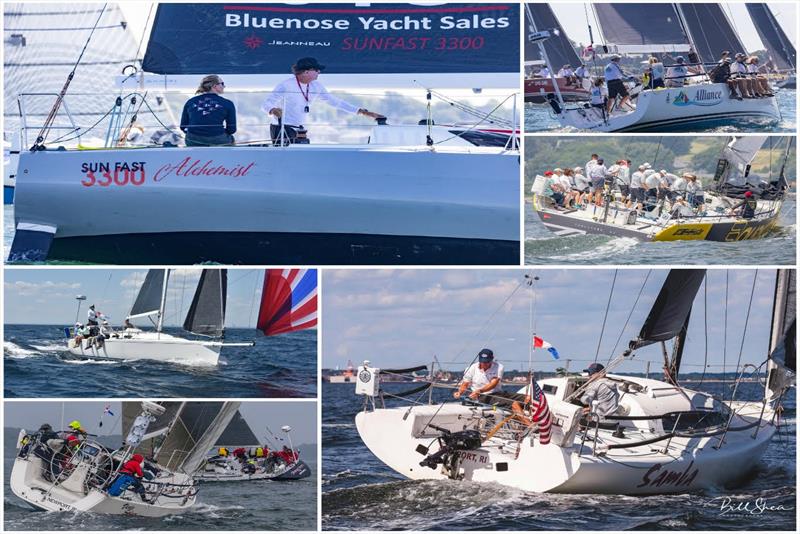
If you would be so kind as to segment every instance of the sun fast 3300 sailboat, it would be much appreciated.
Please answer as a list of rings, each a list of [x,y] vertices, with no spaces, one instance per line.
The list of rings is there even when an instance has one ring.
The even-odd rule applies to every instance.
[[[184,331],[209,339],[190,339],[169,334],[163,331],[170,270],[150,269],[147,274],[126,321],[149,318],[156,328],[152,331],[131,327],[116,331],[96,325],[89,335],[78,335],[75,330],[66,329],[68,352],[78,356],[126,360],[147,359],[198,365],[217,365],[222,347],[253,347],[255,342],[235,343],[224,341],[227,298],[227,269],[203,269],[190,307],[183,324]],[[317,272],[313,269],[267,269],[264,276],[257,326],[265,335],[270,336],[315,327],[317,319]]]
[[[118,449],[112,449],[98,442],[94,436],[76,434],[70,430],[51,434],[21,430],[17,443],[17,454],[11,471],[10,488],[14,494],[36,508],[53,512],[89,512],[99,514],[158,517],[183,513],[195,506],[198,490],[193,475],[204,460],[207,449],[215,443],[237,411],[240,402],[173,402],[155,403],[146,401],[141,403],[123,402],[123,433],[125,440]],[[121,483],[120,468],[137,453],[146,457],[142,467],[150,475],[142,480],[145,492],[140,498],[132,487]],[[66,440],[67,436],[73,436],[75,445]]]
[[[595,47],[604,54],[652,54],[686,54],[689,59],[685,64],[695,71],[677,80],[666,77],[666,87],[652,90],[631,89],[632,102],[624,107],[615,105],[609,115],[604,109],[587,105],[567,106],[557,87],[549,102],[562,125],[588,131],[611,132],[660,131],[679,128],[705,128],[734,123],[752,123],[769,124],[778,121],[781,115],[775,97],[749,98],[734,98],[726,82],[714,83],[707,75],[720,59],[722,52],[745,53],[744,46],[720,4],[710,3],[593,3],[589,6],[594,12],[606,44]],[[547,55],[542,42],[550,38],[550,29],[536,27],[534,18],[529,16],[532,26],[531,39],[537,42],[546,61]],[[673,61],[665,59],[665,64],[672,65]],[[552,75],[552,64],[547,63]]]
[[[14,217],[16,230],[9,261],[65,260],[133,264],[180,264],[209,262],[237,264],[519,264],[519,152],[512,123],[505,147],[467,141],[475,127],[443,132],[429,119],[423,126],[405,127],[377,126],[366,144],[274,146],[270,143],[219,147],[148,146],[129,150],[107,148],[89,151],[49,149],[41,132],[33,150],[20,154]],[[372,87],[401,81],[406,88],[418,80],[430,80],[429,87],[508,87],[513,95],[519,77],[519,6],[498,4],[399,5],[383,6],[320,4],[315,6],[275,5],[169,4],[159,3],[142,69],[160,79],[161,87],[178,79],[196,86],[200,77],[211,72],[223,75],[233,87],[268,87],[287,75],[292,63],[305,54],[327,58],[326,80],[369,79]],[[404,42],[424,24],[432,25],[423,41],[400,55],[386,44]],[[199,26],[218,47],[186,47]],[[366,24],[384,24],[386,39],[376,39]],[[321,19],[337,22],[327,28],[316,24]],[[314,44],[288,47],[285,42]],[[458,138],[459,143],[446,143],[445,138]],[[267,19],[276,21],[266,30]]]
[[[584,375],[540,379],[519,390],[519,394],[531,392],[534,406],[545,405],[552,415],[539,425],[516,417],[511,411],[488,404],[449,402],[385,408],[380,369],[370,367],[367,362],[359,368],[356,392],[365,396],[364,409],[354,418],[360,436],[372,453],[394,470],[411,479],[463,480],[498,483],[537,492],[630,494],[635,495],[690,492],[735,482],[755,467],[780,424],[780,404],[787,389],[793,383],[795,371],[795,270],[778,271],[769,355],[766,359],[766,383],[761,401],[746,402],[731,398],[725,400],[680,386],[677,379],[692,304],[705,276],[705,270],[674,270],[669,273],[638,336],[630,342],[629,349],[612,361],[600,377],[613,382],[620,393],[619,406],[614,415],[598,416],[594,409],[584,419],[581,406],[575,403],[590,381]],[[670,373],[664,381],[610,373],[619,363],[634,357],[638,348],[675,339],[675,349],[671,357],[664,346],[665,367]],[[747,366],[737,370],[737,385]],[[417,394],[433,382],[406,393]],[[404,397],[404,393],[392,393],[392,397]],[[543,439],[543,432],[549,432],[549,440]]]

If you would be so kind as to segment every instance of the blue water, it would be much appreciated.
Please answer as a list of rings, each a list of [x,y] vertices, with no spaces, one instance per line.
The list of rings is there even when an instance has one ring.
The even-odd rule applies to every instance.
[[[200,398],[297,397],[315,397],[317,390],[317,330],[308,330],[275,336],[265,337],[254,330],[233,328],[226,331],[226,342],[256,341],[255,347],[224,347],[221,353],[219,366],[193,366],[147,360],[127,361],[84,359],[73,356],[65,348],[63,325],[5,325],[4,353],[5,397],[101,397],[105,398],[140,397],[160,398],[175,397]],[[166,328],[166,332],[181,335],[181,330]]]
[[[14,461],[17,430],[7,428],[4,441],[4,464],[6,476],[4,483],[4,530],[42,531],[47,530],[94,531],[126,530],[193,531],[201,530],[218,531],[246,530],[250,531],[269,530],[281,531],[294,530],[311,531],[317,529],[317,456],[315,447],[301,447],[301,456],[312,470],[312,477],[297,481],[250,481],[239,483],[204,484],[200,486],[197,503],[188,513],[160,518],[114,516],[86,513],[63,513],[35,511],[11,492],[8,479]]]
[[[781,120],[776,124],[766,124],[762,125],[751,123],[721,125],[708,128],[698,128],[694,126],[687,126],[689,132],[707,132],[726,133],[749,132],[779,133],[786,132],[795,133],[797,127],[796,90],[781,89],[776,92],[778,106],[781,114]],[[580,131],[570,127],[566,128],[562,127],[556,118],[548,104],[540,104],[526,103],[524,109],[524,123],[525,133],[538,133],[543,131],[554,132],[577,132]],[[678,131],[688,131],[684,129],[678,130],[674,129],[664,129],[663,132]]]
[[[796,530],[796,397],[793,389],[786,398],[784,418],[786,426],[772,440],[757,470],[748,481],[734,489],[709,491],[705,493],[635,497],[616,495],[573,495],[537,494],[493,484],[446,481],[411,481],[394,472],[371,454],[359,437],[354,422],[355,415],[363,407],[363,397],[354,395],[354,385],[323,383],[322,438],[323,442],[322,529],[339,530],[626,530]],[[791,511],[770,511],[761,515],[720,517],[720,499],[726,496],[747,502],[763,497],[769,506],[782,506]],[[759,399],[764,389],[757,383],[744,383],[739,388],[737,399]],[[706,383],[699,387],[691,383],[688,387],[719,394],[730,387],[721,383]],[[408,390],[409,384],[384,384],[389,391]],[[444,400],[450,391],[437,389],[435,402]]]
[[[779,221],[781,230],[764,239],[728,243],[701,241],[643,242],[631,238],[596,235],[580,235],[568,237],[559,237],[546,229],[528,201],[525,207],[525,265],[555,264],[638,264],[675,265],[689,264],[702,265],[795,265],[797,241],[796,235],[797,225],[796,200],[787,200],[783,205]]]

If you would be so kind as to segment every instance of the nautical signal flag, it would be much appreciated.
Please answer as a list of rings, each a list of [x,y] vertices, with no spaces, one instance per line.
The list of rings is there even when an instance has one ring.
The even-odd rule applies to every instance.
[[[559,359],[559,353],[553,345],[548,342],[537,336],[533,336],[533,348],[543,348],[550,352],[551,356],[555,359]]]
[[[257,326],[265,335],[273,335],[311,328],[317,324],[317,271],[313,269],[267,269],[265,273],[264,282]]]

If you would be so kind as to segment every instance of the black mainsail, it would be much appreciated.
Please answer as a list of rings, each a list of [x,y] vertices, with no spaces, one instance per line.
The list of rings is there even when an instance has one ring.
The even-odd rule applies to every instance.
[[[253,432],[249,425],[243,417],[240,412],[237,411],[233,418],[215,444],[215,447],[246,447],[259,446],[260,442]]]
[[[682,26],[674,5],[667,3],[597,3],[593,6],[607,47],[621,53],[684,52],[689,51],[689,40]]]
[[[729,51],[732,58],[737,53],[747,53],[741,40],[725,14],[721,5],[717,3],[675,3],[676,8],[681,15],[692,46],[702,62],[709,63],[714,63],[718,61],[723,51]]]
[[[214,337],[221,337],[224,333],[224,326],[227,292],[227,269],[203,269],[194,297],[184,323],[183,328],[188,331],[196,334]]]
[[[159,312],[161,308],[162,298],[166,274],[165,269],[150,269],[147,274],[129,314],[128,319],[152,315]]]
[[[796,63],[796,49],[785,33],[766,3],[747,3],[746,6],[760,38],[767,51],[772,62],[777,69],[785,71],[794,71]]]
[[[574,68],[578,67],[582,62],[551,8],[548,4],[530,3],[526,6],[531,18],[530,22],[536,31],[549,31],[550,37],[543,42],[547,56],[553,66],[557,69],[564,65],[570,65]],[[524,59],[526,64],[544,61],[539,46],[526,38],[524,48]]]
[[[646,320],[639,334],[638,338],[630,342],[629,349],[634,350],[661,341],[665,341],[677,337],[686,326],[693,302],[706,273],[706,269],[673,269],[668,274]]]

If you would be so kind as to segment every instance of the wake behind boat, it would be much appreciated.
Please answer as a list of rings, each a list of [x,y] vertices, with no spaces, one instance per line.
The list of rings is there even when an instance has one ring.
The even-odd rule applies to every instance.
[[[529,373],[528,384],[517,392],[516,402],[528,407],[518,412],[491,392],[474,401],[427,404],[418,400],[433,387],[448,387],[434,382],[432,369],[428,383],[403,393],[383,391],[380,376],[420,369],[384,370],[371,367],[367,361],[359,368],[356,392],[364,396],[364,409],[354,418],[359,434],[371,452],[390,467],[410,479],[463,480],[500,483],[527,491],[567,493],[598,493],[637,495],[692,492],[734,483],[750,473],[781,424],[781,402],[795,375],[795,312],[796,279],[794,270],[778,271],[771,334],[766,360],[759,366],[746,364],[738,368],[732,397],[723,399],[686,388],[678,380],[692,304],[706,274],[704,270],[674,270],[669,273],[638,336],[607,367],[592,365],[589,377],[570,375],[534,380]],[[636,350],[660,342],[663,351],[665,376],[664,381],[613,373],[614,368],[635,357]],[[763,370],[765,374],[763,399],[747,403],[736,398],[737,385],[746,376]],[[590,389],[603,386],[617,391],[616,404],[605,399],[584,407]],[[385,407],[389,396],[406,405]],[[674,340],[672,354],[667,351],[666,341]],[[546,346],[540,338],[533,338],[535,346]]]

